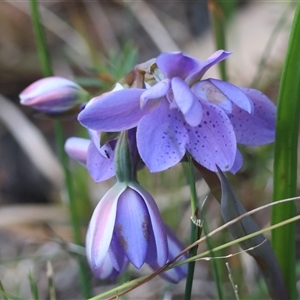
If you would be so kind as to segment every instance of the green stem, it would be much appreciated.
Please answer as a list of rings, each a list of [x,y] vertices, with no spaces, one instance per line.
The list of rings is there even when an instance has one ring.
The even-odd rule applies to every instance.
[[[193,165],[191,156],[187,152],[188,163],[188,167],[187,174],[190,188],[191,202],[191,207],[192,219],[199,220],[198,206],[198,202],[195,183],[195,178]],[[184,299],[187,300],[191,299],[192,288],[194,275],[195,262],[191,262],[188,264],[187,281],[186,279],[185,294]],[[195,222],[191,221],[190,236],[190,243],[192,244],[200,238],[201,234],[201,227],[197,226]],[[194,257],[197,253],[198,245],[189,250],[189,257]]]
[[[300,112],[300,66],[299,62],[300,34],[300,3],[298,2],[294,17],[285,61],[280,85],[277,114],[276,135],[274,159],[274,180],[273,201],[277,201],[281,199],[292,197],[296,195],[297,183],[297,161],[298,131]],[[272,232],[272,244],[282,272],[289,295],[289,299],[297,299],[296,280],[295,268],[296,264],[295,249],[295,223],[278,228]],[[296,215],[296,207],[294,202],[289,202],[272,207],[272,225],[288,219]]]
[[[59,121],[54,121],[55,129],[55,133],[57,146],[60,159],[61,163],[63,167],[65,182],[66,185],[69,204],[69,210],[71,222],[71,226],[73,231],[73,237],[75,244],[79,245],[83,245],[81,234],[81,228],[79,219],[78,214],[76,210],[76,203],[73,191],[73,185],[71,173],[68,167],[68,157],[64,149],[65,138],[64,140],[62,123]],[[86,299],[91,296],[90,289],[89,279],[88,274],[88,266],[86,262],[86,257],[78,254],[77,258],[79,266],[79,272],[81,287],[82,294]]]
[[[61,121],[54,121],[55,133],[57,147],[60,160],[63,168],[68,198],[68,205],[73,233],[74,242],[79,245],[83,245],[81,234],[80,222],[76,210],[76,205],[73,190],[71,174],[68,168],[68,157],[64,150],[64,145],[65,141],[63,133],[63,129]],[[41,24],[37,0],[30,0],[33,25],[40,63],[45,77],[53,75],[49,53],[43,28]],[[90,296],[90,288],[88,274],[88,268],[85,257],[79,255],[77,258],[79,266],[79,274],[82,294],[86,300]]]
[[[40,16],[38,8],[38,4],[37,0],[30,0],[31,12],[32,22],[33,28],[35,35],[35,40],[37,44],[38,57],[39,57],[40,64],[42,68],[43,74],[45,77],[52,76],[53,72],[52,71],[50,56],[48,49],[44,32],[43,27],[41,23]]]
[[[212,22],[216,47],[218,49],[226,49],[225,34],[224,26],[225,24],[224,15],[222,10],[219,5],[214,2],[216,1],[209,1],[209,8],[211,19]],[[224,60],[220,62],[219,61],[218,66],[221,77],[221,79],[225,81],[226,79],[226,68],[225,63],[226,65],[226,60]]]

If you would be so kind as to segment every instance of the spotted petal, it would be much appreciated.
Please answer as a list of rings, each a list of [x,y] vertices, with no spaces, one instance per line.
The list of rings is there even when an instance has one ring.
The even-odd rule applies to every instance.
[[[185,79],[188,75],[197,71],[201,68],[201,62],[191,57],[180,52],[175,52],[177,53],[163,53],[159,55],[156,61],[157,64],[159,68],[163,74],[166,78],[181,77],[179,78]]]
[[[204,112],[201,124],[196,127],[192,127],[187,125],[189,137],[189,142],[187,146],[187,149],[194,159],[200,164],[212,171],[217,172],[216,164],[224,171],[228,171],[232,168],[236,155],[236,139],[232,125],[226,113],[222,109],[215,105],[202,102]]]
[[[182,116],[175,109],[171,110],[169,108],[169,104],[166,100],[162,100],[159,106],[154,110],[142,118],[137,129],[137,144],[141,158],[145,163],[151,172],[158,172],[169,168],[180,162],[185,153],[185,146],[188,141],[188,137],[187,132],[183,124]]]
[[[240,88],[252,101],[254,105],[254,112],[253,116],[236,106],[234,106],[230,119],[234,128],[237,140],[237,142],[243,144],[253,146],[261,145],[273,142],[275,138],[275,129],[276,107],[269,98],[259,91],[254,89],[246,88]]]
[[[149,107],[147,106],[143,109],[140,108],[140,96],[146,90],[142,89],[122,89],[124,90],[115,91],[101,97],[101,101],[96,101],[91,105],[89,105],[79,114],[78,119],[81,124],[86,127],[93,130],[109,132],[127,130],[136,126],[143,115],[144,115],[149,111]]]

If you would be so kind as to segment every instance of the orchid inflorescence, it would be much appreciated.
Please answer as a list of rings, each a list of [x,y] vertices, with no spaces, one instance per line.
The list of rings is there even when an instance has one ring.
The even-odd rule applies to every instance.
[[[231,53],[220,49],[203,62],[182,53],[163,53],[156,58],[138,65],[109,92],[93,98],[82,109],[82,102],[87,99],[87,94],[81,87],[69,80],[58,77],[45,78],[32,84],[20,96],[22,105],[30,105],[48,115],[61,113],[78,108],[78,120],[88,131],[90,139],[71,137],[66,141],[65,149],[69,156],[86,166],[92,179],[97,182],[104,181],[116,175],[116,183],[99,202],[92,216],[86,238],[86,253],[92,271],[98,278],[114,278],[125,270],[130,261],[137,269],[147,262],[155,271],[163,266],[180,252],[184,247],[172,231],[163,221],[153,197],[137,182],[137,171],[145,166],[152,172],[159,172],[168,169],[185,160],[186,152],[190,155],[196,163],[213,172],[224,171],[235,173],[241,168],[243,160],[236,144],[255,146],[273,142],[275,137],[275,119],[276,107],[262,92],[251,88],[238,87],[230,83],[212,78],[202,79],[209,68],[228,57]],[[164,278],[175,283],[185,277],[187,270],[186,265],[181,265],[162,274]]]

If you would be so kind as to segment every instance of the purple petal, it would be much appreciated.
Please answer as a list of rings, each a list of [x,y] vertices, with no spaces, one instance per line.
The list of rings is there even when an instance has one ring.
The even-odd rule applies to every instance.
[[[199,81],[209,68],[210,68],[219,62],[227,58],[233,52],[228,52],[223,50],[219,50],[214,53],[206,60],[202,63],[200,70],[190,75],[186,80],[189,85],[194,83],[197,81]]]
[[[111,242],[112,237],[114,228],[117,208],[119,197],[126,188],[126,185],[122,183],[116,183],[104,196],[100,201],[93,213],[89,226],[86,238],[86,247],[87,257],[89,262],[92,269],[96,269],[100,267],[103,263]]]
[[[214,85],[225,95],[235,104],[242,109],[249,113],[253,113],[254,107],[252,102],[242,90],[234,85],[230,83],[223,81],[215,79],[208,79],[208,81],[209,81]]]
[[[179,108],[183,114],[186,122],[191,126],[196,126],[200,124],[202,117],[203,112],[202,111],[202,107],[200,102],[194,95],[191,91],[189,87],[181,78],[176,77],[172,79],[172,88],[174,99]]]
[[[204,100],[219,106],[220,107],[228,113],[232,113],[232,103],[229,98],[225,95],[217,88],[207,80],[203,80],[199,82],[198,82],[192,86],[192,90],[193,92],[199,99]]]
[[[91,105],[89,105],[79,114],[78,119],[81,124],[86,127],[93,130],[110,132],[117,131],[127,130],[136,126],[143,115],[147,113],[149,109],[147,106],[143,109],[140,108],[140,97],[145,90],[143,89],[124,89],[117,91],[111,92],[101,97],[101,100],[95,102]]]
[[[93,273],[95,277],[101,279],[101,280],[109,278],[116,273],[116,271],[113,266],[110,259],[109,253],[107,253],[100,267],[96,268],[92,268]]]
[[[237,148],[235,160],[233,165],[231,169],[230,170],[231,173],[235,174],[242,166],[243,162],[243,158],[241,153]]]
[[[117,234],[114,231],[113,235],[109,249],[109,253],[111,262],[113,266],[118,272],[122,272],[127,265],[128,264],[128,260],[118,240]]]
[[[163,74],[166,78],[180,77],[180,78],[184,79],[189,75],[197,71],[201,68],[201,63],[197,60],[180,52],[176,52],[178,53],[163,53],[159,55],[156,61],[157,64],[159,68]]]
[[[165,229],[167,234],[168,250],[168,261],[172,260],[175,257],[185,248],[184,246],[178,239],[174,232],[166,225],[165,224]],[[160,274],[160,276],[173,283],[177,283],[181,281],[187,274],[187,263],[182,265],[174,268],[164,272]],[[177,262],[182,261],[188,258],[186,254],[185,254],[180,257],[180,258],[175,261]],[[159,268],[157,265],[154,265],[152,269],[156,270]]]
[[[189,136],[189,142],[187,146],[187,149],[194,159],[200,164],[212,171],[217,172],[216,164],[221,170],[228,171],[232,168],[236,155],[236,139],[232,125],[228,117],[224,111],[217,106],[203,102],[202,104],[204,112],[201,124],[196,127],[191,127],[187,125]]]
[[[115,227],[115,232],[121,246],[127,257],[136,268],[140,268],[145,261],[148,248],[149,238],[149,234],[151,230],[151,221],[147,207],[141,195],[131,188],[127,188],[119,198]]]
[[[232,106],[233,108],[232,102],[234,103],[242,109],[250,113],[254,112],[253,111],[253,104],[251,100],[243,93],[241,89],[229,83],[222,81],[214,79],[210,79],[206,80],[203,80],[193,85],[192,90],[196,96],[200,98],[200,99],[204,99],[212,103],[217,105],[222,108],[228,113],[232,113]]]
[[[95,182],[98,182],[106,180],[110,178],[115,175],[114,160],[114,153],[112,150],[110,157],[106,157],[101,154],[93,142],[91,142],[89,147],[88,149],[87,164],[87,168],[88,170],[90,175]],[[102,148],[107,146],[104,145]]]
[[[254,146],[261,145],[273,142],[275,138],[275,127],[276,111],[276,107],[270,99],[258,90],[247,88],[240,88],[252,101],[254,105],[254,113],[255,114],[251,115],[236,106],[234,106],[232,113],[230,116],[231,121],[235,131],[237,142],[242,144]]]
[[[119,275],[124,272],[128,265],[128,261],[123,252],[123,256],[121,264],[119,269],[116,269],[114,266],[112,257],[111,248],[108,253],[106,255],[102,264],[99,268],[93,269],[92,269],[94,276],[102,280],[107,279],[113,280]]]
[[[161,267],[166,263],[168,255],[168,250],[167,239],[164,224],[161,218],[159,210],[156,203],[151,195],[142,187],[135,183],[130,183],[129,186],[142,196],[147,207],[151,222],[153,235],[154,235],[155,247],[155,253],[147,253],[149,259],[149,256],[153,256],[148,260],[156,259],[157,264]],[[153,244],[149,247],[148,252],[154,249]],[[150,238],[149,242],[154,242]]]
[[[159,106],[154,110],[142,118],[137,129],[137,144],[141,158],[145,163],[151,172],[158,172],[170,168],[179,162],[185,154],[185,146],[188,140],[187,132],[183,124],[182,116],[175,109],[171,110],[167,101],[166,100],[162,100]]]
[[[166,95],[169,90],[171,86],[170,79],[164,79],[148,89],[142,94],[140,99],[141,103],[141,108],[143,108],[148,101],[148,100],[157,99],[158,99]]]
[[[83,165],[86,166],[87,155],[88,149],[89,146],[91,141],[88,139],[73,137],[69,138],[68,138],[64,146],[65,151],[68,155],[69,156],[77,161]]]

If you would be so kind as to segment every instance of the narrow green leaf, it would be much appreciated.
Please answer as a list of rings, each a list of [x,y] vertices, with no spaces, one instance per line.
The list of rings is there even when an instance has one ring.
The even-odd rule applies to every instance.
[[[300,61],[299,57],[300,41],[300,3],[298,2],[293,21],[280,86],[278,102],[274,164],[274,182],[273,201],[296,196],[297,180],[297,161],[298,131],[300,112]],[[296,264],[295,255],[295,223],[278,228],[272,232],[272,245],[280,266],[289,293],[290,299],[297,299],[296,281],[295,268]],[[296,215],[296,208],[293,201],[272,207],[272,224],[286,220]]]
[[[8,298],[5,291],[1,281],[0,282],[0,292],[3,292],[1,294],[3,298],[3,300],[8,300]]]
[[[261,272],[262,276],[263,276],[271,298],[280,300],[289,299],[288,295],[280,269],[270,244],[263,234],[260,234],[239,243],[240,247],[245,250],[255,259]],[[235,195],[228,180],[223,173],[219,170],[218,176],[220,180],[222,192],[221,203],[221,212],[224,222],[228,222],[247,212]],[[253,233],[259,231],[260,229],[250,215],[244,218],[228,227],[228,229],[234,239],[237,239]]]
[[[28,275],[28,278],[30,283],[31,293],[32,295],[32,299],[37,300],[39,300],[39,297],[37,284],[34,278],[32,272],[31,274],[31,270]]]

